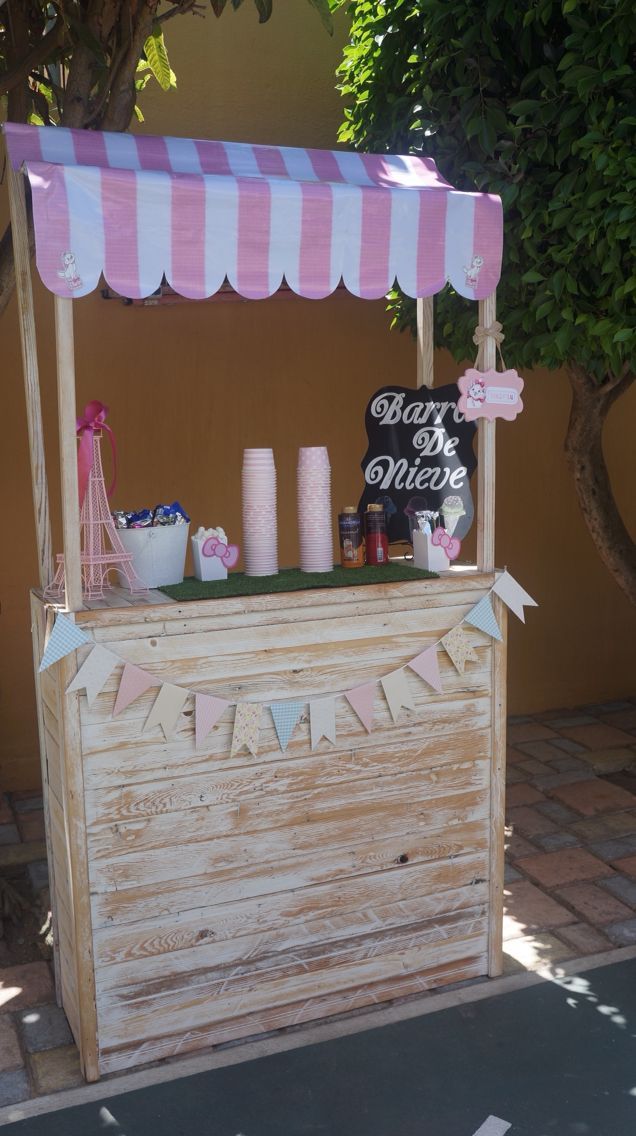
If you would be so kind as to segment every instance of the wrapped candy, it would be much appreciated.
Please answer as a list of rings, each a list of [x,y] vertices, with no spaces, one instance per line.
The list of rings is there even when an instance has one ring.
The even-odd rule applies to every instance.
[[[136,511],[115,510],[112,514],[115,527],[121,529],[126,528],[130,529],[189,524],[190,519],[178,501],[175,501],[171,504],[159,504],[152,510],[147,508]]]

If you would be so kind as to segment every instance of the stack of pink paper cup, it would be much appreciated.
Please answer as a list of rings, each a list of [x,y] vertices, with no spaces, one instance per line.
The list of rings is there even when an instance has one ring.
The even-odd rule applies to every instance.
[[[243,553],[246,576],[266,576],[278,573],[277,515],[276,508],[276,472],[272,449],[245,449],[242,473],[243,532]]]
[[[331,508],[331,471],[326,447],[302,447],[299,451],[297,478],[299,536],[300,544],[300,569],[305,572],[325,572],[333,570],[333,538]]]

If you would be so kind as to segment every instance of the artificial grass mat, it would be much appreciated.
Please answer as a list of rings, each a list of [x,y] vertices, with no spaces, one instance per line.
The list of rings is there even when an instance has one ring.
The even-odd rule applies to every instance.
[[[225,581],[200,581],[193,577],[188,577],[180,584],[163,586],[160,590],[175,601],[187,601],[296,591],[310,589],[348,587],[411,580],[437,578],[437,574],[405,564],[388,563],[382,566],[366,566],[354,569],[345,569],[338,565],[329,573],[306,573],[297,568],[281,569],[277,575],[261,577],[249,577],[240,572],[232,572]]]

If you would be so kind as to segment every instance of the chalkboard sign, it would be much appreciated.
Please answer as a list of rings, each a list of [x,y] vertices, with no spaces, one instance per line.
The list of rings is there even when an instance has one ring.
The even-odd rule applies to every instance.
[[[456,384],[435,388],[411,388],[385,386],[373,395],[366,408],[365,421],[369,446],[361,464],[365,480],[365,488],[359,503],[361,513],[371,503],[384,503],[390,542],[411,541],[414,511],[429,509],[439,511],[446,505],[446,528],[461,540],[468,531],[475,513],[470,488],[470,478],[477,465],[473,447],[475,425],[467,422],[457,407],[460,393]]]

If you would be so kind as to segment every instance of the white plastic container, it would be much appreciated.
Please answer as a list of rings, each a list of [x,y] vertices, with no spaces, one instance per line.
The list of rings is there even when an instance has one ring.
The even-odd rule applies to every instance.
[[[189,528],[189,524],[179,524],[133,529],[121,529],[117,530],[126,551],[132,554],[135,573],[148,587],[152,588],[181,583],[184,577],[185,561]],[[126,581],[120,576],[120,583],[125,585]]]
[[[193,536],[191,542],[194,572],[195,577],[201,581],[226,580],[229,572],[220,557],[216,556],[204,556],[201,550],[205,542],[200,540]]]
[[[413,533],[413,543],[414,565],[418,568],[436,572],[444,572],[449,570],[450,563],[443,548],[432,544],[431,536],[416,529]]]

